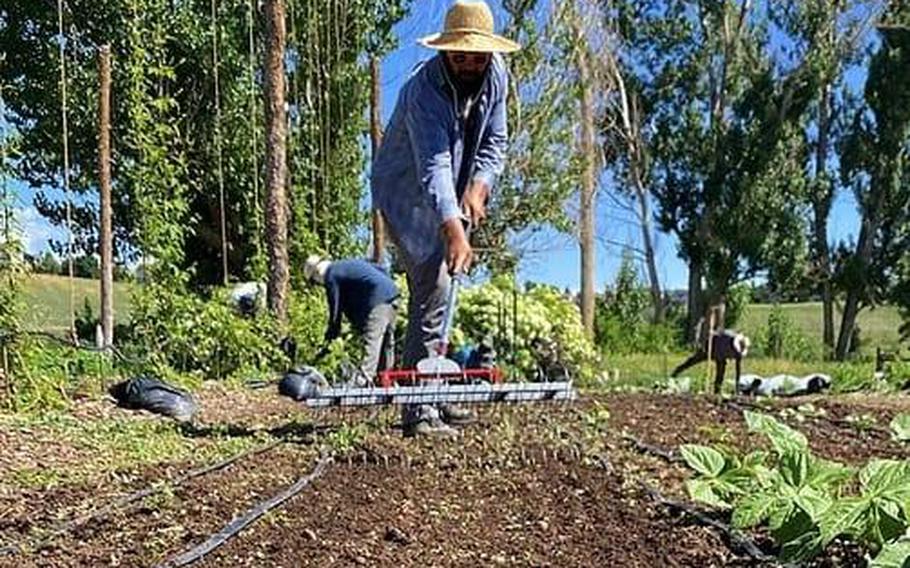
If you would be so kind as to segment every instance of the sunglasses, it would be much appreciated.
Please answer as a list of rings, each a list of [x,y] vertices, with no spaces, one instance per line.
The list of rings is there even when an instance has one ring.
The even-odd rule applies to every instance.
[[[491,55],[486,53],[450,52],[450,58],[451,62],[457,65],[463,65],[469,63],[469,62],[475,65],[483,65],[489,62]]]

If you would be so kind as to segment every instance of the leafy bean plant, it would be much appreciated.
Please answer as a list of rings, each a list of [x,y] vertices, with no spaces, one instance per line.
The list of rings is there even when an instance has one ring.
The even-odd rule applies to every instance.
[[[871,567],[901,566],[910,561],[910,543],[902,539],[910,524],[910,462],[875,458],[859,469],[813,456],[804,435],[766,414],[747,411],[745,417],[749,431],[765,436],[771,446],[771,452],[758,451],[742,456],[731,450],[698,445],[685,445],[680,449],[684,460],[697,474],[686,483],[690,498],[716,508],[730,511],[733,526],[742,529],[766,526],[778,547],[780,559],[785,562],[803,562],[817,555],[837,537],[845,537],[857,541],[875,555]]]

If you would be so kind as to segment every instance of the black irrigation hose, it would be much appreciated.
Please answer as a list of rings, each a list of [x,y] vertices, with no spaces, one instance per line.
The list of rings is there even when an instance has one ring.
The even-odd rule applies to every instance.
[[[255,506],[240,517],[233,520],[204,542],[159,565],[158,568],[178,568],[194,563],[205,555],[222,545],[245,528],[270,511],[283,503],[297,494],[313,481],[322,475],[333,457],[327,454],[322,457],[311,473],[299,479],[292,485]]]
[[[28,548],[40,550],[57,538],[95,519],[102,518],[119,509],[160,492],[166,487],[176,487],[190,480],[228,467],[242,458],[267,452],[286,441],[278,440],[245,450],[218,462],[201,467],[183,474],[169,482],[156,484],[122,497],[107,505],[57,526],[52,529],[50,534],[33,543],[26,542],[8,545],[0,549],[0,556],[14,554]]]
[[[711,517],[693,505],[687,503],[666,498],[657,489],[642,481],[639,483],[642,490],[653,500],[666,507],[687,514],[701,524],[705,525],[720,531],[736,549],[742,551],[752,559],[764,563],[774,563],[775,559],[761,551],[757,545],[748,537],[726,524]],[[679,463],[684,461],[671,450],[667,450],[645,443],[631,435],[625,434],[622,438],[632,443],[638,451],[658,457],[670,463]]]
[[[630,442],[639,452],[652,455],[660,458],[669,463],[683,463],[684,460],[671,450],[667,450],[648,444],[629,434],[623,434],[623,439]]]
[[[724,535],[735,549],[744,553],[753,560],[766,564],[777,564],[777,559],[764,553],[755,543],[752,539],[729,526],[729,525],[711,517],[700,509],[688,503],[667,498],[661,494],[658,490],[644,482],[640,482],[640,486],[647,496],[659,504],[670,509],[678,511],[691,517],[700,524],[716,529]]]

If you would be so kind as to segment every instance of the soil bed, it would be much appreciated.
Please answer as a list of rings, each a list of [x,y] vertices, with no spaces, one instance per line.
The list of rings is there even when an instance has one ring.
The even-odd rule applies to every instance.
[[[658,505],[640,490],[644,481],[676,499],[686,496],[681,485],[689,474],[683,466],[640,453],[624,436],[673,452],[683,443],[725,444],[742,449],[755,448],[761,441],[746,432],[741,410],[707,397],[628,394],[585,397],[578,403],[483,409],[479,423],[464,430],[462,439],[443,442],[405,440],[393,426],[397,416],[392,410],[313,414],[278,400],[272,391],[240,392],[218,390],[201,397],[210,429],[229,435],[294,440],[262,454],[245,457],[225,469],[200,476],[61,536],[40,551],[0,558],[0,566],[154,566],[199,543],[257,503],[282,490],[312,469],[320,449],[338,443],[354,426],[370,423],[366,436],[352,437],[353,449],[336,460],[311,486],[196,564],[200,566],[503,565],[551,566],[730,566],[751,564],[718,533]],[[133,475],[121,477],[106,475],[47,488],[7,486],[0,498],[0,546],[40,536],[57,523],[108,503],[117,497],[213,461],[199,458],[146,465]],[[862,412],[874,417],[880,430],[868,430],[783,410],[806,401],[777,402],[769,410],[804,432],[818,455],[858,464],[872,457],[908,457],[908,451],[882,432],[893,415],[910,407],[905,400],[883,402],[854,396],[811,400],[836,422]],[[861,552],[844,545],[831,548],[817,566],[852,566],[861,561]],[[204,448],[212,443],[204,430],[184,433],[190,443]]]

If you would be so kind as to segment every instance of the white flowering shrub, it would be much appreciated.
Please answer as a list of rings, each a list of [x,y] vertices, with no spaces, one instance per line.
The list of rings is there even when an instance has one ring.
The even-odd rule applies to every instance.
[[[476,345],[486,338],[492,340],[502,366],[511,365],[514,356],[514,372],[523,377],[533,377],[537,364],[537,355],[533,347],[535,338],[555,344],[561,363],[567,367],[573,377],[582,381],[594,379],[598,360],[597,353],[592,342],[585,336],[578,306],[556,288],[544,285],[536,285],[525,291],[518,291],[514,304],[517,310],[513,321],[513,293],[517,290],[513,277],[503,276],[479,285],[461,288],[452,343],[458,345],[468,342]],[[514,322],[515,328],[515,346],[510,346]]]

